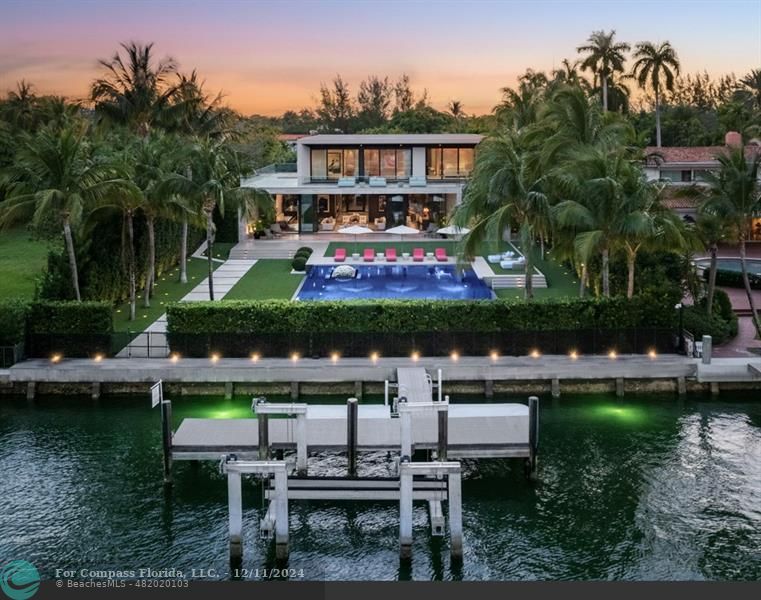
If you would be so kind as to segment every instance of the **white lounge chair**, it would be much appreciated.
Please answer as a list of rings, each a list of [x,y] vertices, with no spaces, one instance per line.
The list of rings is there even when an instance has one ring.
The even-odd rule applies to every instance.
[[[374,176],[369,178],[368,186],[373,187],[386,187],[387,183],[385,177],[376,177]]]
[[[338,179],[337,186],[340,187],[354,187],[356,184],[356,177],[342,177]]]

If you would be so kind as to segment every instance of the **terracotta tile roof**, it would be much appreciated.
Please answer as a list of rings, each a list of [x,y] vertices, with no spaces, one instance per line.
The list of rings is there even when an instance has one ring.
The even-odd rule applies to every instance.
[[[673,163],[712,163],[716,161],[716,156],[727,151],[727,146],[700,146],[686,147],[682,146],[672,147],[659,147],[650,146],[645,148],[645,152],[648,157],[647,162],[649,165],[653,165]],[[761,151],[761,147],[753,145],[746,145],[745,150],[746,156],[751,157]]]
[[[662,191],[663,205],[666,207],[673,210],[680,209],[695,209],[699,206],[700,199],[696,197],[684,195],[687,188],[683,186],[668,186]]]
[[[308,134],[296,134],[285,133],[277,135],[280,141],[295,141],[304,137],[308,137]]]

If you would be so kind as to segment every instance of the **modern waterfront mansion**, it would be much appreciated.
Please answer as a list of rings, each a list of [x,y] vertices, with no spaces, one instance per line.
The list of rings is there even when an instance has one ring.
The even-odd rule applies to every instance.
[[[406,225],[424,232],[431,232],[440,227],[443,219],[461,200],[464,185],[474,166],[475,148],[484,136],[472,134],[374,134],[362,135],[322,134],[299,138],[296,142],[297,164],[271,166],[244,180],[241,185],[267,190],[275,200],[277,230],[301,234],[331,232],[347,226],[360,225],[376,231],[382,231],[398,225]]]

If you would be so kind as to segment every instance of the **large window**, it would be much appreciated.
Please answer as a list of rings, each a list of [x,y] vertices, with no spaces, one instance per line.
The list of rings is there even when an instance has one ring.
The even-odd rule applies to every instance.
[[[379,176],[389,179],[409,179],[411,171],[411,149],[407,148],[403,149],[384,148],[382,149],[365,149],[363,154],[364,164],[364,174],[366,177]]]
[[[343,149],[339,148],[323,149],[315,148],[311,150],[311,178],[318,180],[336,180],[343,176],[353,177],[357,175],[357,149]]]
[[[363,151],[364,169],[364,176],[367,177],[380,176],[380,151],[377,149],[366,149]]]
[[[445,148],[428,148],[426,158],[426,169],[427,177],[432,179],[453,178],[461,178],[469,176],[473,168],[474,160],[474,149],[470,147],[459,148],[453,147]]]

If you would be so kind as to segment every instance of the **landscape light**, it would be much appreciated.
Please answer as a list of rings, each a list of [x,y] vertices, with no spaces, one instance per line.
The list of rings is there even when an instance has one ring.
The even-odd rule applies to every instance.
[[[648,353],[648,355],[651,359],[655,359],[657,356],[656,350],[654,349],[650,349]]]
[[[332,362],[335,364],[339,360],[340,356],[341,355],[337,352],[332,352],[330,357]]]
[[[456,351],[452,351],[450,355],[451,360],[456,361],[459,359],[459,353]]]
[[[254,362],[258,362],[260,358],[260,355],[257,353],[252,353],[250,357],[251,361]]]
[[[378,352],[372,352],[370,356],[371,361],[374,363],[378,362],[379,356]]]
[[[533,358],[538,358],[542,355],[541,354],[538,349],[532,349],[530,353],[530,356]]]
[[[94,356],[93,358],[94,362],[101,362],[103,359],[103,355],[99,353],[95,355]]]
[[[496,350],[492,350],[490,353],[490,357],[492,361],[497,361],[499,358],[499,354]]]
[[[61,361],[62,357],[61,355],[56,353],[52,355],[50,360],[51,360],[52,363],[57,363]]]
[[[299,359],[300,358],[298,353],[297,352],[293,352],[291,355],[291,360],[294,362],[298,361]]]
[[[177,353],[172,353],[171,357],[170,355],[170,360],[172,363],[176,363],[179,361],[180,355]]]
[[[416,362],[418,361],[420,357],[420,353],[418,351],[414,351],[411,353],[411,357],[412,361]]]
[[[576,360],[578,358],[578,354],[576,350],[571,350],[569,354],[569,356],[572,360]]]
[[[617,358],[617,354],[615,350],[610,350],[608,354],[608,357],[611,359],[615,359]]]
[[[216,363],[219,361],[220,357],[218,353],[213,353],[210,358],[212,363]]]

